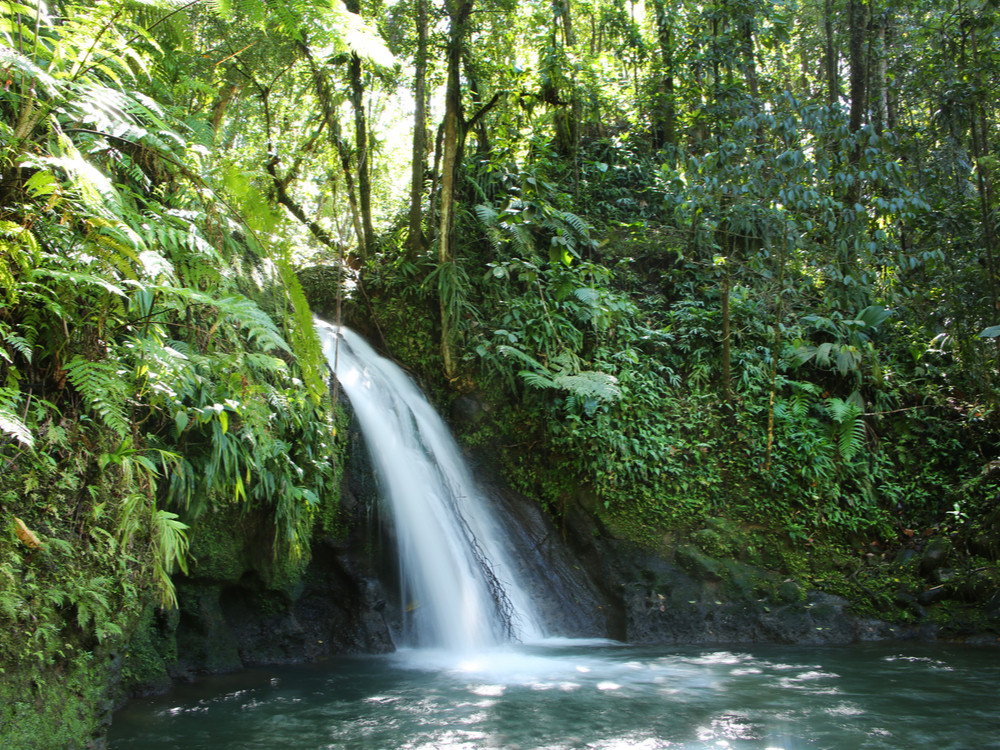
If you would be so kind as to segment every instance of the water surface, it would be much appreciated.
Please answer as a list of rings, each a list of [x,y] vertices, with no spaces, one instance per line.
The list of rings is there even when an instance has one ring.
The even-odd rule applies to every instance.
[[[634,647],[600,643],[554,641],[541,645],[499,648],[465,656],[449,652],[411,651],[384,657],[340,658],[316,665],[274,668],[209,679],[161,697],[134,701],[116,715],[109,739],[112,750],[287,748],[521,749],[816,748],[855,750],[859,748],[1000,748],[1000,649],[910,644],[820,648],[764,647],[723,649]]]

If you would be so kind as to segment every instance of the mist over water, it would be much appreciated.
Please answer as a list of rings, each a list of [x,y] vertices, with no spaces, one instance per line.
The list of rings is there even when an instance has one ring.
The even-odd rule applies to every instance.
[[[780,647],[724,650],[641,648],[561,641],[547,645],[496,647],[471,658],[434,650],[405,651],[386,657],[344,658],[317,665],[282,668],[208,680],[157,699],[135,701],[116,717],[110,738],[113,750],[278,748],[547,749],[592,748],[657,750],[661,748],[765,749],[998,748],[1000,655],[993,649],[908,644],[815,648]]]

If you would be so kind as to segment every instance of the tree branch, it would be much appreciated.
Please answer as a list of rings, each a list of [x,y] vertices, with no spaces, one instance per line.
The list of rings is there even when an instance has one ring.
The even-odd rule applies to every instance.
[[[339,243],[315,221],[309,219],[303,209],[288,193],[285,184],[277,175],[276,168],[278,161],[277,155],[273,155],[265,164],[265,168],[272,178],[278,203],[282,205],[301,223],[306,226],[316,239],[327,247],[336,250],[340,249]]]
[[[503,95],[503,92],[496,92],[491,100],[481,107],[464,125],[466,130],[471,130],[477,122],[491,110],[495,107],[498,102]]]

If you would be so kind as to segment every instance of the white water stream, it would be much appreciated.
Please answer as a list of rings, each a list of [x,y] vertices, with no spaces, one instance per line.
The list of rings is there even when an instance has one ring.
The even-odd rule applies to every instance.
[[[401,645],[471,652],[513,640],[532,641],[544,636],[529,595],[518,581],[518,572],[509,555],[510,544],[470,472],[451,433],[413,381],[397,365],[375,352],[359,335],[350,330],[317,320],[316,325],[325,353],[357,415],[377,475],[383,500],[391,511],[398,545],[404,630]]]

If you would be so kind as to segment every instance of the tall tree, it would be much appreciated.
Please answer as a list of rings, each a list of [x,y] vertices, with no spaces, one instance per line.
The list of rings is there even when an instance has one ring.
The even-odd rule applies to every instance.
[[[367,118],[365,108],[365,88],[362,74],[363,68],[361,56],[355,51],[351,51],[349,63],[349,76],[352,108],[354,113],[355,131],[355,143],[358,183],[358,192],[362,229],[362,236],[358,238],[359,254],[362,260],[366,260],[374,250],[375,236],[372,218],[370,152]],[[346,0],[345,5],[350,12],[360,15],[360,0]]]
[[[446,0],[446,8],[450,23],[446,57],[446,77],[445,110],[442,131],[440,203],[438,242],[440,319],[441,325],[441,351],[446,377],[453,377],[456,370],[453,335],[454,296],[457,292],[453,249],[457,192],[456,188],[464,147],[465,131],[460,74],[468,23],[473,7],[473,0]]]
[[[408,253],[412,260],[423,248],[424,240],[423,232],[422,205],[424,190],[424,174],[426,167],[427,137],[427,94],[426,89],[428,25],[427,0],[416,0],[416,22],[417,43],[415,57],[414,102],[414,126],[411,167],[411,182],[409,216]]]
[[[659,52],[659,63],[660,69],[656,86],[657,111],[653,119],[654,148],[660,149],[666,146],[677,147],[676,123],[674,25],[672,9],[668,8],[666,0],[654,0],[654,14]]]

